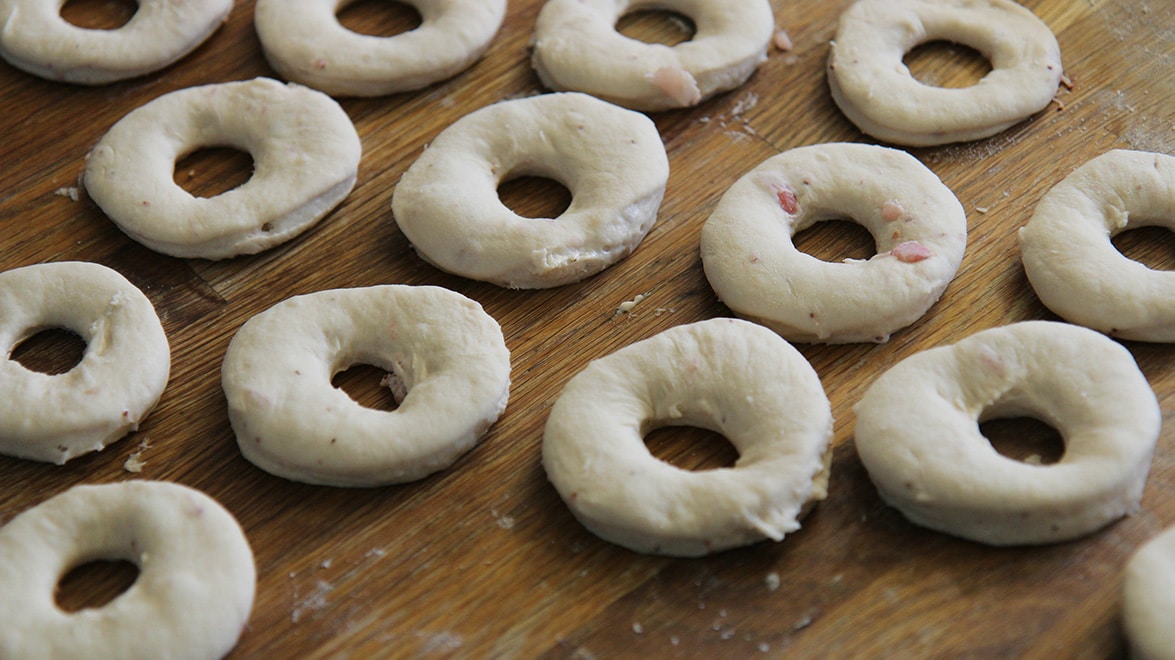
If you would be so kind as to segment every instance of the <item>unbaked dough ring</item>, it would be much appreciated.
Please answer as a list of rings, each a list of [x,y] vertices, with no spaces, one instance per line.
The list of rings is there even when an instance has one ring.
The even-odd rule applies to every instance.
[[[561,93],[504,101],[477,110],[444,129],[404,174],[394,190],[392,206],[397,224],[422,258],[447,272],[512,288],[547,288],[575,282],[596,273],[628,255],[653,227],[670,171],[665,149],[655,125],[645,116],[583,94]],[[549,177],[568,187],[573,198],[569,207],[555,219],[521,217],[503,204],[497,193],[500,182],[519,176]]]
[[[721,318],[675,327],[594,361],[568,382],[553,406],[543,434],[543,465],[550,480],[577,519],[595,535],[638,552],[680,556],[699,556],[768,539],[777,541],[799,528],[799,518],[826,496],[831,454],[832,420],[829,402],[814,370],[797,350],[769,330],[745,321]],[[724,435],[740,454],[734,467],[702,471],[683,470],[652,456],[644,442],[644,435],[661,426],[691,426],[709,429]]]
[[[419,11],[422,21],[416,29],[391,37],[379,37],[352,32],[340,24],[336,13],[356,0],[299,0],[296,8],[286,0],[258,0],[255,7],[254,24],[267,61],[283,78],[310,86],[334,96],[377,96],[418,89],[453,76],[469,67],[487,50],[502,24],[506,10],[506,0],[402,0]]]
[[[1160,410],[1154,393],[1127,350],[1103,335],[1075,325],[1035,320],[982,331],[953,345],[926,350],[901,361],[876,380],[856,407],[855,441],[858,454],[884,500],[916,524],[967,539],[996,546],[1052,543],[1085,536],[1137,509],[1160,428]],[[1018,461],[999,454],[979,431],[979,423],[991,419],[1028,416],[1042,421],[1059,431],[1066,446],[1060,462],[1044,465]]]
[[[531,63],[544,86],[555,91],[581,91],[636,110],[656,111],[695,106],[711,96],[741,86],[765,59],[775,31],[771,6],[767,0],[548,0],[539,12]],[[693,38],[673,47],[631,39],[616,31],[616,22],[628,13],[647,9],[673,10],[689,17],[697,27]]]
[[[132,18],[118,29],[109,30],[81,28],[66,21],[59,13],[68,0],[2,0],[0,5],[0,57],[15,67],[45,79],[92,85],[99,85],[136,77],[160,70],[184,57],[202,43],[224,23],[233,5],[232,0],[137,0],[138,7]]]
[[[301,86],[260,79],[192,87],[161,96],[121,118],[103,137],[89,155],[83,180],[89,195],[126,234],[153,250],[174,256],[219,259],[260,252],[290,239],[312,226],[345,198],[355,183],[361,152],[360,138],[346,113],[331,97]],[[212,198],[194,197],[173,180],[176,161],[199,148],[231,146],[251,154],[255,167],[251,178],[240,186]]]
[[[228,401],[229,416],[242,454],[261,469],[291,480],[334,486],[376,486],[415,480],[447,467],[479,440],[507,406],[511,364],[499,324],[475,302],[455,292],[432,286],[385,285],[363,288],[324,291],[290,298],[251,318],[232,339],[222,367],[222,382]],[[387,370],[408,391],[396,411],[384,411],[361,406],[330,382],[334,375],[356,364],[367,364]]]
[[[906,152],[865,144],[821,144],[786,151],[761,163],[730,187],[702,228],[701,253],[706,277],[721,300],[738,315],[765,324],[791,341],[835,343],[866,341],[885,342],[891,333],[916,321],[938,300],[957,271],[966,248],[966,216],[959,201],[935,174]],[[792,236],[818,221],[846,217],[865,227],[873,236],[878,253],[869,259],[829,263],[795,249]]]
[[[4,587],[0,592],[0,656],[7,658],[71,658],[104,657],[128,659],[189,658],[222,658],[234,647],[250,616],[255,590],[255,571],[252,553],[245,535],[232,515],[206,494],[174,483],[151,481],[130,481],[116,484],[76,486],[16,516],[0,529],[0,582]],[[55,587],[70,569],[96,560],[123,560],[136,564],[140,572],[132,587],[102,607],[65,612],[55,602]]]
[[[1175,157],[1148,152],[1113,150],[1088,161],[1055,186],[1040,200],[1030,221],[1018,232],[1024,267],[1035,292],[1046,306],[1066,320],[1124,339],[1157,342],[1175,342],[1175,272],[1153,270],[1124,256],[1110,241],[1116,234],[1142,226],[1157,225],[1175,231]]]
[[[61,262],[25,266],[0,273],[0,350],[6,358],[0,363],[0,454],[61,464],[80,454],[97,451],[135,430],[157,403],[167,383],[170,370],[169,343],[153,306],[143,293],[120,274],[102,265],[82,262]],[[29,336],[50,328],[66,329],[78,335],[87,345],[81,361],[66,373],[51,375],[30,370],[10,358],[13,349]]]
[[[1175,617],[1175,527],[1170,527],[1137,549],[1126,564],[1122,590],[1122,619],[1133,657],[1139,660],[1170,660],[1175,657],[1175,628],[1170,624]]]
[[[1055,96],[1063,71],[1059,46],[1050,28],[1029,10],[1009,0],[858,0],[842,14],[828,60],[828,80],[833,98],[844,114],[866,134],[892,143],[913,146],[928,146],[981,139],[999,133],[1046,107]],[[914,78],[903,63],[903,56],[918,45],[939,40],[954,42],[976,49],[988,59],[993,69],[974,86],[951,89],[925,85]]]

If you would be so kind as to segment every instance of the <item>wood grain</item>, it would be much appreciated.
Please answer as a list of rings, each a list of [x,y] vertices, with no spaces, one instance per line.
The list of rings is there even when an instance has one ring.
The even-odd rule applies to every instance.
[[[801,346],[825,384],[836,419],[831,494],[789,538],[692,561],[638,555],[599,540],[579,526],[546,481],[538,459],[543,423],[562,385],[590,360],[675,325],[727,314],[701,273],[699,229],[727,186],[760,161],[787,148],[829,141],[869,141],[836,111],[822,68],[844,0],[799,3],[772,0],[777,25],[788,31],[796,47],[772,56],[745,86],[690,110],[654,114],[669,154],[672,173],[657,225],[631,258],[582,283],[547,291],[510,291],[444,274],[419,260],[395,225],[389,204],[396,181],[429,141],[458,117],[495,101],[543,91],[529,65],[528,45],[541,0],[512,0],[504,28],[486,56],[467,72],[417,93],[341,101],[362,137],[364,152],[357,187],[344,203],[307,234],[263,254],[220,262],[176,259],[153,253],[120,233],[78,186],[87,151],[118,118],[159,94],[196,84],[271,76],[252,27],[252,1],[237,2],[226,25],[189,57],[163,72],[101,88],[49,83],[0,64],[0,269],[73,258],[114,266],[144,290],[159,310],[173,349],[173,376],[160,404],[138,432],[103,451],[59,467],[0,457],[0,522],[75,484],[144,478],[176,480],[208,492],[238,516],[253,545],[259,575],[254,615],[232,657],[758,657],[995,656],[1107,658],[1126,654],[1119,620],[1118,585],[1122,564],[1137,545],[1175,520],[1175,453],[1170,415],[1175,408],[1175,354],[1170,346],[1127,343],[1159,396],[1166,420],[1140,512],[1084,540],[1040,548],[993,549],[913,527],[880,501],[852,447],[853,405],[878,373],[916,351],[1018,320],[1054,318],[1036,299],[1021,268],[1015,235],[1045,191],[1083,161],[1117,146],[1175,154],[1175,5],[1166,0],[1026,0],[1058,36],[1073,89],[1059,89],[1057,104],[992,139],[911,152],[955,190],[970,218],[969,248],[957,278],[927,316],[883,345]],[[311,487],[280,480],[253,467],[238,454],[218,379],[226,343],[246,319],[292,294],[382,283],[437,284],[480,301],[502,325],[514,364],[510,406],[482,443],[448,470],[410,485],[365,490]],[[733,463],[732,448],[712,433],[659,431],[649,442],[658,456],[689,469],[712,469]],[[197,194],[212,194],[248,177],[249,155],[209,148],[177,166],[176,180]],[[971,50],[938,43],[917,49],[906,61],[922,80],[946,86],[969,84],[988,66]],[[98,564],[72,573],[61,598],[70,608],[100,602],[127,584],[126,566]],[[343,12],[350,28],[385,36],[411,27],[419,18],[405,6],[368,0]],[[871,241],[852,225],[828,222],[798,240],[826,259],[869,253]],[[566,205],[566,190],[542,179],[508,185],[502,194],[520,212],[538,215]],[[1162,229],[1124,234],[1116,244],[1130,256],[1162,269],[1175,267],[1175,241]],[[653,11],[624,19],[625,34],[649,40],[676,41],[690,25]],[[1057,439],[1047,427],[1014,421],[988,431],[1009,454],[1024,450],[1018,436],[1054,451]],[[106,28],[126,20],[128,2],[69,2],[70,20]],[[29,360],[70,362],[70,338],[49,337],[23,351]],[[361,370],[339,383],[354,396],[377,406],[375,376]],[[123,462],[136,452],[146,464],[140,474],[127,473]],[[639,293],[647,296],[628,314],[616,310]]]

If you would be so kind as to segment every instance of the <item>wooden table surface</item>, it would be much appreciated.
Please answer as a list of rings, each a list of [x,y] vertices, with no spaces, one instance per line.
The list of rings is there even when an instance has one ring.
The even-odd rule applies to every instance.
[[[253,2],[238,1],[226,25],[187,59],[160,73],[95,89],[45,81],[0,63],[0,269],[59,260],[90,260],[116,268],[145,291],[161,316],[173,350],[172,376],[160,404],[137,432],[102,451],[58,466],[0,457],[0,522],[75,484],[145,479],[174,480],[206,491],[237,515],[254,549],[259,578],[253,615],[232,657],[443,656],[480,657],[749,657],[956,656],[1101,657],[1125,655],[1118,594],[1121,569],[1131,550],[1175,520],[1175,348],[1127,342],[1157,394],[1166,419],[1140,512],[1086,539],[1045,547],[994,549],[913,527],[880,501],[853,449],[853,405],[876,376],[905,356],[991,327],[1028,319],[1055,318],[1038,302],[1022,271],[1015,234],[1044,192],[1082,162],[1113,147],[1175,153],[1175,3],[1170,0],[1029,0],[1025,3],[1057,33],[1072,89],[1060,88],[1056,104],[995,138],[913,152],[959,196],[970,221],[967,253],[957,277],[926,317],[880,345],[800,346],[824,382],[836,418],[831,493],[787,539],[691,560],[639,555],[595,538],[575,521],[546,479],[539,460],[543,423],[562,385],[588,361],[675,325],[729,314],[705,282],[698,250],[699,228],[729,185],[758,162],[787,148],[832,141],[868,141],[840,114],[830,98],[823,68],[838,15],[851,1],[773,2],[776,24],[792,36],[794,49],[772,55],[746,85],[689,110],[653,115],[668,151],[672,172],[656,226],[629,259],[584,282],[545,291],[510,291],[442,273],[419,260],[395,225],[389,202],[399,177],[441,129],[477,107],[543,91],[529,65],[528,45],[541,0],[511,0],[505,24],[487,55],[467,72],[420,92],[340,101],[359,129],[364,151],[357,185],[345,202],[305,235],[262,254],[218,262],[178,259],[154,253],[123,235],[87,197],[79,182],[88,149],[126,112],[166,92],[197,84],[275,75],[263,59],[252,25]],[[293,294],[383,283],[436,284],[465,293],[500,321],[513,358],[510,406],[482,443],[449,469],[415,483],[376,489],[311,487],[271,477],[240,457],[227,418],[218,372],[228,341],[246,319]],[[205,149],[179,162],[176,179],[195,194],[212,195],[247,179],[251,159],[233,150]],[[731,465],[734,451],[713,433],[660,431],[648,438],[655,454],[690,470]],[[986,63],[972,51],[937,43],[910,54],[910,68],[935,85],[962,85],[982,75]],[[70,574],[58,598],[71,608],[117,594],[136,573],[120,564],[92,564]],[[830,260],[871,254],[865,231],[845,222],[827,222],[797,237],[804,249]],[[1010,454],[1055,450],[1060,439],[1044,425],[1017,420],[983,426],[995,444]],[[1131,231],[1115,241],[1124,253],[1160,268],[1175,268],[1175,242],[1164,229]],[[367,0],[343,12],[345,25],[384,35],[411,26],[412,11]],[[556,213],[567,194],[551,182],[530,180],[504,186],[503,199],[527,215]],[[26,363],[44,369],[67,366],[80,347],[61,333],[40,335],[19,349]],[[71,2],[66,15],[82,24],[108,28],[134,11],[130,0]],[[367,405],[386,405],[374,367],[345,372],[337,382]],[[625,19],[625,32],[646,39],[670,39],[679,24],[658,13]],[[640,294],[647,296],[625,314],[617,309]],[[143,462],[141,473],[125,470],[132,455]]]

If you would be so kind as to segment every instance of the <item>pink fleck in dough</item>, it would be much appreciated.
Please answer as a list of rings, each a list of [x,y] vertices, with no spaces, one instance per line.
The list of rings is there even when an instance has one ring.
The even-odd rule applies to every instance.
[[[662,67],[650,75],[650,81],[654,86],[676,102],[683,106],[690,106],[695,105],[701,101],[701,92],[694,77],[687,70],[677,67]]]
[[[777,198],[782,209],[787,213],[791,215],[797,214],[799,210],[798,202],[793,191],[785,186],[781,186],[775,189]]]
[[[915,263],[926,259],[932,256],[931,250],[917,241],[906,241],[895,246],[890,252],[897,260],[907,263]]]
[[[794,46],[789,34],[786,30],[780,29],[774,33],[773,39],[773,43],[778,50],[786,52],[791,50]]]
[[[904,215],[905,211],[901,204],[895,200],[886,200],[881,207],[882,218],[887,222],[893,222],[899,219]]]

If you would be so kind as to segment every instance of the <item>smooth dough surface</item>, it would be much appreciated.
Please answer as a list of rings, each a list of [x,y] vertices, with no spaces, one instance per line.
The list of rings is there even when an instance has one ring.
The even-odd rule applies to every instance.
[[[1122,617],[1133,658],[1140,660],[1175,660],[1175,628],[1171,625],[1175,617],[1175,527],[1171,527],[1148,541],[1134,552],[1125,567],[1122,596]]]
[[[1029,222],[1019,232],[1022,260],[1031,285],[1043,303],[1064,319],[1122,339],[1158,342],[1175,342],[1175,272],[1154,270],[1121,254],[1111,241],[1120,232],[1145,226],[1158,226],[1175,231],[1175,156],[1137,151],[1113,150],[1087,161],[1050,190],[1038,204]]]
[[[118,272],[93,262],[53,262],[22,267],[0,273],[0,347],[5,359],[0,362],[0,454],[61,464],[76,456],[101,449],[134,430],[158,402],[166,386],[170,371],[170,347],[156,311],[144,294]],[[11,358],[12,352],[22,341],[46,329],[64,329],[76,334],[87,344],[80,362],[65,373],[52,375],[31,370]]]
[[[261,78],[193,87],[162,95],[128,114],[108,130],[88,156],[84,177],[87,193],[122,231],[152,250],[177,257],[216,259],[256,253],[286,241],[311,227],[346,197],[355,183],[361,152],[360,140],[346,112],[329,96],[302,86]],[[251,155],[254,168],[251,178],[240,186],[210,198],[193,196],[173,181],[176,162],[189,153],[209,147],[233,147]]]
[[[1056,95],[1063,71],[1059,46],[1050,28],[1026,8],[1009,0],[858,0],[842,13],[829,56],[827,76],[833,98],[847,118],[866,134],[898,145],[927,146],[982,139],[1000,132],[1044,109]],[[940,88],[917,81],[902,61],[913,47],[933,41],[947,41],[971,47],[987,58],[993,69],[975,85],[962,88]]]
[[[182,58],[202,43],[224,23],[233,5],[232,0],[137,0],[137,9],[129,21],[119,28],[110,30],[81,28],[65,20],[60,13],[67,0],[0,0],[0,56],[14,67],[50,80],[93,85],[105,84],[140,76],[162,69]]]
[[[668,157],[658,131],[649,118],[581,93],[559,93],[502,101],[470,113],[443,130],[404,174],[394,190],[392,205],[396,223],[422,258],[447,272],[512,288],[547,288],[579,281],[608,267],[632,252],[654,225],[669,175]],[[565,186],[572,195],[570,206],[556,218],[524,218],[503,204],[497,192],[501,182],[521,176],[549,177]]]
[[[323,291],[290,298],[251,318],[232,339],[222,366],[222,383],[228,402],[229,415],[242,455],[259,467],[275,475],[302,482],[338,486],[376,486],[415,480],[445,468],[476,444],[505,408],[510,384],[510,363],[500,326],[477,303],[457,293],[432,286],[384,285],[371,287]],[[376,366],[388,372],[407,393],[395,411],[363,407],[330,383],[335,374],[357,364]]]
[[[175,483],[137,480],[113,484],[76,486],[18,515],[0,529],[0,621],[0,658],[119,658],[124,660],[211,659],[224,657],[235,645],[251,615],[256,579],[252,553],[243,531],[230,513],[208,495]],[[124,560],[135,564],[140,571],[132,587],[101,607],[66,612],[57,606],[54,593],[60,580],[71,569],[96,560]]]
[[[580,522],[598,536],[638,552],[683,556],[699,556],[768,539],[777,541],[800,527],[799,518],[827,493],[832,427],[831,407],[815,372],[799,352],[773,332],[747,321],[722,318],[675,327],[593,361],[566,384],[552,408],[543,435],[543,465],[552,484]],[[734,467],[700,471],[682,470],[651,455],[643,439],[653,429],[665,426],[694,426],[721,433],[740,454]]]
[[[420,12],[421,24],[413,30],[389,37],[360,34],[347,29],[338,20],[337,13],[356,0],[257,0],[254,15],[254,24],[267,60],[283,78],[315,88],[334,96],[377,96],[418,89],[453,76],[469,67],[488,49],[505,16],[507,0],[403,0]]]
[[[642,111],[655,111],[694,106],[715,94],[741,86],[765,60],[775,31],[771,5],[764,0],[548,0],[539,13],[531,62],[543,85],[552,90],[585,92],[620,105]],[[649,8],[677,12],[689,17],[697,30],[690,40],[671,46],[634,40],[617,32],[616,23],[624,15]]]
[[[956,196],[927,168],[906,152],[872,145],[834,143],[795,148],[765,160],[733,184],[702,227],[701,254],[706,277],[719,298],[737,315],[764,324],[791,341],[833,343],[888,340],[890,334],[918,320],[940,298],[962,262],[967,238],[966,216]],[[816,222],[847,217],[871,232],[878,252],[867,260],[824,261],[795,248],[793,237]]]
[[[918,525],[990,545],[1046,544],[1085,536],[1137,509],[1160,428],[1160,410],[1153,390],[1126,349],[1097,332],[1065,323],[1032,321],[981,331],[957,343],[920,352],[898,363],[879,377],[856,406],[855,446],[882,498]],[[1058,430],[1066,447],[1059,462],[1036,465],[1002,456],[980,432],[979,423],[989,419],[1033,417]]]

